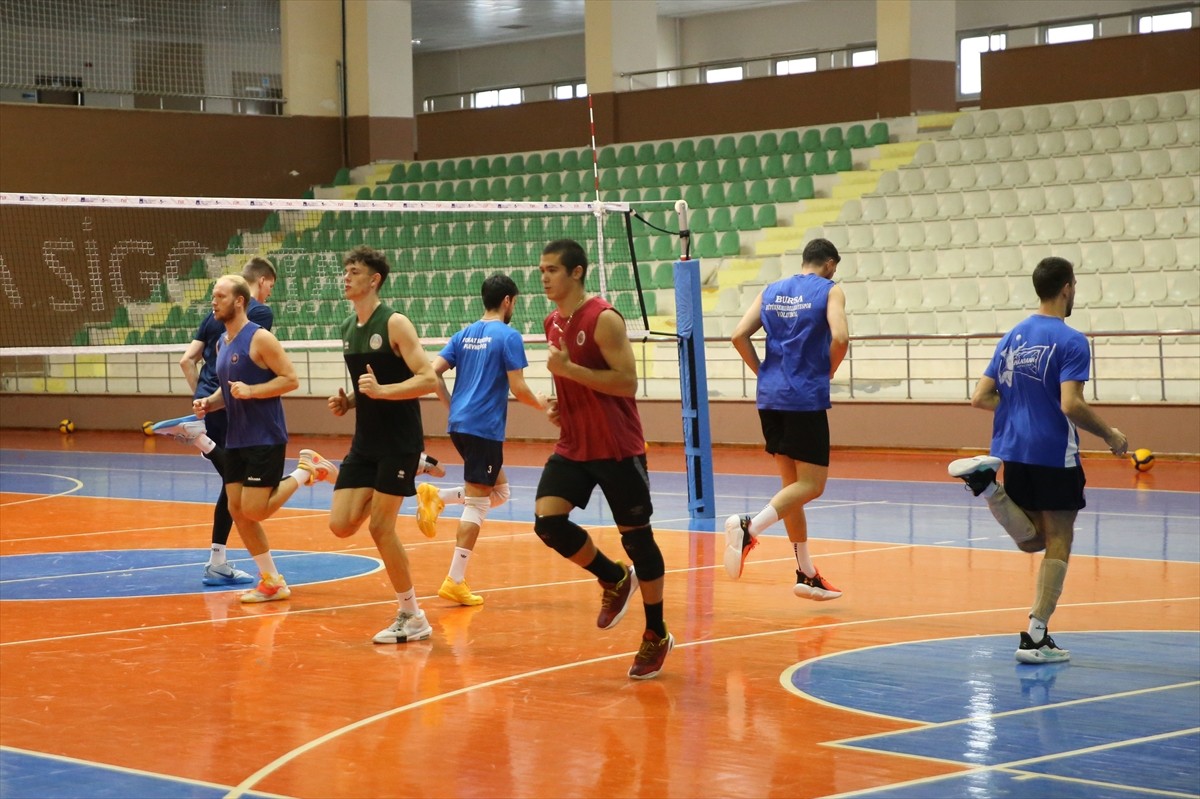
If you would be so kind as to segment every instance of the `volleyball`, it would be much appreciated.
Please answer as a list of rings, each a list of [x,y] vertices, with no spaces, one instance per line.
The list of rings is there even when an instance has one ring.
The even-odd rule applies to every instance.
[[[73,433],[75,430],[75,425],[73,421],[69,419],[62,419],[59,423],[58,428],[60,433],[67,434]]]
[[[1137,450],[1130,455],[1131,461],[1136,471],[1141,472],[1146,472],[1153,468],[1155,457],[1152,451],[1148,449],[1143,448]]]
[[[153,436],[154,434],[153,427],[155,422],[149,421],[144,421],[141,426],[142,433],[147,436]]]

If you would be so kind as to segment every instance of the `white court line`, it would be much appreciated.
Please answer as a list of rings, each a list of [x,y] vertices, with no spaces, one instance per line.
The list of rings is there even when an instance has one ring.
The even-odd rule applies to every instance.
[[[8,538],[0,540],[0,544],[77,538],[90,536],[187,529],[195,527],[211,527],[212,520],[186,524],[165,526],[157,525],[145,527],[102,530],[79,533],[67,533],[55,535],[35,536],[20,538]],[[277,515],[263,521],[262,524],[304,519],[328,515],[328,511],[285,507],[278,512],[289,511],[284,515]],[[133,500],[136,501],[187,502],[182,500]],[[34,554],[56,554],[54,553],[30,553]]]
[[[27,499],[0,503],[0,507],[6,507],[46,500],[69,495],[82,489],[83,482],[75,478],[59,474],[22,471],[4,472],[12,475],[39,476],[65,480],[74,483],[74,487],[62,492],[37,496]],[[37,493],[33,492],[10,491],[7,493]]]

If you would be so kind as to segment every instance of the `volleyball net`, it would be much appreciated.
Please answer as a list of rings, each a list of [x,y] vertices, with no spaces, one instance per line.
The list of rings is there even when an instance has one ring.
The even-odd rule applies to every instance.
[[[545,244],[566,237],[582,243],[590,261],[586,289],[609,300],[624,316],[632,338],[644,337],[658,308],[654,285],[656,264],[638,264],[637,251],[651,252],[646,236],[653,231],[623,203],[426,202],[359,200],[294,200],[58,195],[4,193],[0,195],[0,299],[7,321],[0,329],[0,355],[38,355],[48,347],[94,349],[119,347],[172,348],[187,344],[210,309],[212,284],[222,275],[239,272],[250,257],[261,256],[273,263],[278,277],[270,298],[277,337],[286,342],[334,342],[351,308],[342,291],[343,258],[352,248],[363,244],[383,252],[392,269],[380,296],[412,320],[422,339],[444,339],[483,314],[480,288],[486,277],[499,271],[512,277],[520,291],[512,325],[532,340],[542,339],[542,321],[552,308],[543,291],[538,266]]]

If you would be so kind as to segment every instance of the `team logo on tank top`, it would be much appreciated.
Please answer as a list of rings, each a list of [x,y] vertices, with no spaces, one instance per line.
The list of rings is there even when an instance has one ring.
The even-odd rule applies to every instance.
[[[374,350],[378,350],[382,345],[382,337],[379,333],[375,333],[370,336],[369,343],[370,348]]]
[[[586,335],[585,331],[581,330],[576,334],[576,340],[577,346],[583,346],[586,340]]]
[[[237,364],[239,361],[239,354],[235,352],[231,354],[230,359],[231,364]]]

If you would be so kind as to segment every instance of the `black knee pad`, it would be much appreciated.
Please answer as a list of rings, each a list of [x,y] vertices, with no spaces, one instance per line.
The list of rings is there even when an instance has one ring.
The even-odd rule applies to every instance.
[[[534,529],[539,538],[548,546],[556,551],[565,558],[570,558],[580,551],[586,543],[588,539],[587,533],[577,525],[570,521],[567,515],[551,515],[549,516],[536,516]]]
[[[622,546],[634,565],[638,579],[642,581],[651,581],[663,577],[665,573],[665,565],[661,551],[654,538],[651,527],[647,526],[622,533],[621,540]]]

